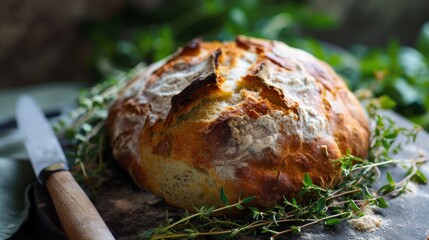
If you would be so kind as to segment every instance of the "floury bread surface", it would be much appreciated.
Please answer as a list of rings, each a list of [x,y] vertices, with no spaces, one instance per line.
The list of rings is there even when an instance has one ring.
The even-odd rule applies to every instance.
[[[241,192],[242,196],[256,195],[252,205],[267,207],[282,200],[283,196],[292,197],[301,189],[304,174],[308,173],[315,184],[325,187],[332,187],[341,180],[340,168],[333,161],[349,151],[355,156],[366,157],[369,141],[368,121],[360,104],[340,77],[326,64],[304,51],[290,47],[281,42],[238,36],[234,42],[204,42],[197,40],[192,41],[173,55],[142,70],[122,91],[110,110],[107,124],[114,155],[119,163],[132,177],[138,185],[164,198],[169,204],[191,210],[195,207],[222,205],[219,192],[222,187],[231,202],[237,201]]]

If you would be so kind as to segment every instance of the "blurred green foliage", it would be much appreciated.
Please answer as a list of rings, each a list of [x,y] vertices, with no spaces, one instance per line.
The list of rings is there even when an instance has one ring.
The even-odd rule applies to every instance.
[[[238,34],[281,40],[292,46],[304,49],[327,62],[347,81],[351,89],[356,90],[364,88],[372,90],[375,96],[387,95],[396,101],[395,111],[409,118],[429,130],[429,22],[424,25],[415,47],[402,46],[396,40],[384,47],[372,47],[357,45],[344,49],[332,44],[317,40],[303,34],[304,29],[315,29],[319,30],[336,26],[336,21],[328,16],[312,12],[308,9],[306,1],[246,0],[233,1],[219,0],[210,0],[204,1],[190,0],[188,1],[170,1],[160,9],[143,14],[131,8],[127,8],[107,21],[97,24],[87,24],[82,27],[83,34],[90,40],[91,58],[88,65],[99,77],[111,73],[113,69],[127,70],[140,62],[151,63],[172,53],[186,42],[196,37],[202,37],[206,40],[232,40]]]
[[[309,12],[306,7],[305,1],[288,1],[284,4],[280,1],[244,0],[235,1],[217,0],[198,1],[194,0],[186,1],[170,1],[160,9],[144,14],[134,9],[129,7],[107,21],[96,24],[87,24],[83,26],[83,33],[90,39],[92,48],[92,56],[89,66],[99,66],[101,62],[103,72],[107,60],[111,67],[128,69],[141,61],[152,62],[160,59],[168,55],[193,38],[202,37],[206,40],[233,40],[237,34],[241,34],[272,39],[284,39],[299,36],[303,28],[310,28],[319,29],[335,26],[335,21],[327,16]]]

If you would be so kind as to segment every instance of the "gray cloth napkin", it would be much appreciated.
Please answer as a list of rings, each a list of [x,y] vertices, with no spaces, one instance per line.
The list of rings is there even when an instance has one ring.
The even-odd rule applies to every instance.
[[[30,204],[25,196],[26,189],[35,179],[33,171],[22,143],[22,139],[18,131],[13,128],[2,128],[0,131],[0,215],[0,239],[6,239],[12,236],[27,219]],[[63,112],[73,106],[80,89],[84,86],[81,84],[50,84],[30,87],[2,90],[0,90],[0,125],[5,126],[13,126],[13,122],[15,117],[15,107],[16,101],[21,94],[27,94],[32,96],[44,111],[56,111]]]

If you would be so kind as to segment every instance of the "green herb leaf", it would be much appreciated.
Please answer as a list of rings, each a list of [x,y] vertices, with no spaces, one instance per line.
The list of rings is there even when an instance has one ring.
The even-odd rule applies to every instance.
[[[222,201],[225,205],[229,205],[229,201],[224,191],[224,190],[223,186],[220,190],[220,197]]]
[[[391,174],[389,173],[391,172],[387,172],[386,174],[389,185],[393,188],[395,187],[396,183],[393,178]]]
[[[350,200],[349,203],[350,208],[355,211],[360,212],[361,210],[353,200]]]
[[[298,206],[297,200],[294,198],[292,200],[293,205],[297,208]]]
[[[238,209],[243,210],[244,208],[241,204],[237,204],[236,207]]]
[[[384,139],[381,139],[381,141],[383,145],[384,148],[388,150],[390,149],[391,145],[391,144],[388,140]]]
[[[209,215],[214,211],[215,207],[213,206],[209,207],[208,207],[204,209],[204,214]]]
[[[254,200],[256,196],[251,196],[244,198],[242,201],[243,205],[244,204],[248,203]]]
[[[303,181],[304,185],[308,187],[313,185],[312,180],[308,173],[305,173],[304,175],[304,179]]]
[[[396,102],[388,96],[386,95],[384,95],[379,98],[378,98],[380,105],[381,108],[384,109],[391,109],[395,107],[396,106]]]
[[[385,138],[392,139],[396,139],[398,135],[398,133],[396,130],[395,132],[389,133],[384,136]]]
[[[428,180],[424,174],[419,170],[417,170],[415,174],[412,178],[412,180],[420,184],[427,184],[428,182]]]
[[[394,186],[390,185],[392,184],[387,184],[385,185],[384,185],[381,187],[380,188],[377,192],[384,195],[389,193],[395,190]]]
[[[297,226],[291,226],[290,229],[294,232],[292,233],[296,234],[301,232],[301,228]]]
[[[385,199],[383,198],[385,197],[378,197],[376,200],[376,205],[381,208],[387,208],[389,206]]]
[[[326,206],[326,198],[323,197],[319,199],[316,204],[316,212],[320,212],[324,210]]]
[[[340,223],[340,219],[336,218],[330,218],[326,220],[325,219],[325,223],[324,221],[325,225],[326,225],[330,226],[339,224]]]
[[[372,199],[373,197],[373,196],[367,186],[364,186],[364,191],[365,189],[364,193],[366,198],[368,199]]]

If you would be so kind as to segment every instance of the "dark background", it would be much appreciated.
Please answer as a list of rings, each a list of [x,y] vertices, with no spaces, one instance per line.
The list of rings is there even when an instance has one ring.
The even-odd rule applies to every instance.
[[[140,62],[148,64],[169,55],[192,38],[201,37],[206,40],[232,40],[238,34],[279,40],[308,51],[331,65],[346,81],[352,90],[369,89],[376,97],[387,95],[396,102],[394,110],[429,130],[429,1],[423,0],[373,0],[369,1],[349,0],[307,0],[303,1],[253,0],[238,0],[234,1],[218,0],[159,1],[145,0],[65,0],[61,1],[45,0],[2,0],[0,4],[0,91],[25,86],[32,86],[42,83],[76,83],[90,86],[114,75],[119,71],[127,71]]]
[[[172,28],[169,38],[173,42],[172,46],[165,46],[166,51],[161,53],[162,56],[171,53],[176,44],[189,40],[193,37],[209,35],[213,38],[213,31],[221,32],[221,28],[229,27],[220,19],[229,9],[218,9],[219,14],[194,10],[205,7],[203,1],[181,1],[121,0],[65,0],[61,1],[45,0],[2,0],[0,6],[0,88],[6,88],[43,82],[74,81],[94,82],[99,80],[94,57],[101,57],[99,46],[101,39],[110,37],[114,40],[129,38],[132,31],[141,31],[145,34],[162,35],[158,30],[163,27]],[[235,8],[242,8],[250,22],[269,17],[273,12],[270,6],[281,5],[285,12],[289,9],[296,12],[294,6],[300,5],[318,14],[324,13],[332,18],[335,23],[328,27],[323,26],[323,30],[310,28],[292,16],[290,20],[302,25],[299,30],[294,29],[294,34],[308,34],[325,41],[345,47],[358,43],[368,45],[384,46],[392,39],[398,39],[401,44],[413,45],[424,22],[429,19],[429,1],[421,0],[395,0],[391,1],[375,0],[362,2],[358,0],[314,0],[310,1],[263,1],[243,1],[243,6],[238,0]],[[145,52],[136,57],[137,61],[152,60],[149,53],[153,47],[149,44]],[[245,6],[253,3],[261,6],[253,10],[259,10],[262,14],[252,13],[252,9],[246,12]],[[206,1],[227,7],[235,5],[224,1]],[[187,14],[194,12],[192,20]],[[307,15],[307,21],[312,20]],[[247,28],[242,32],[248,32]],[[121,51],[113,49],[109,51]]]

